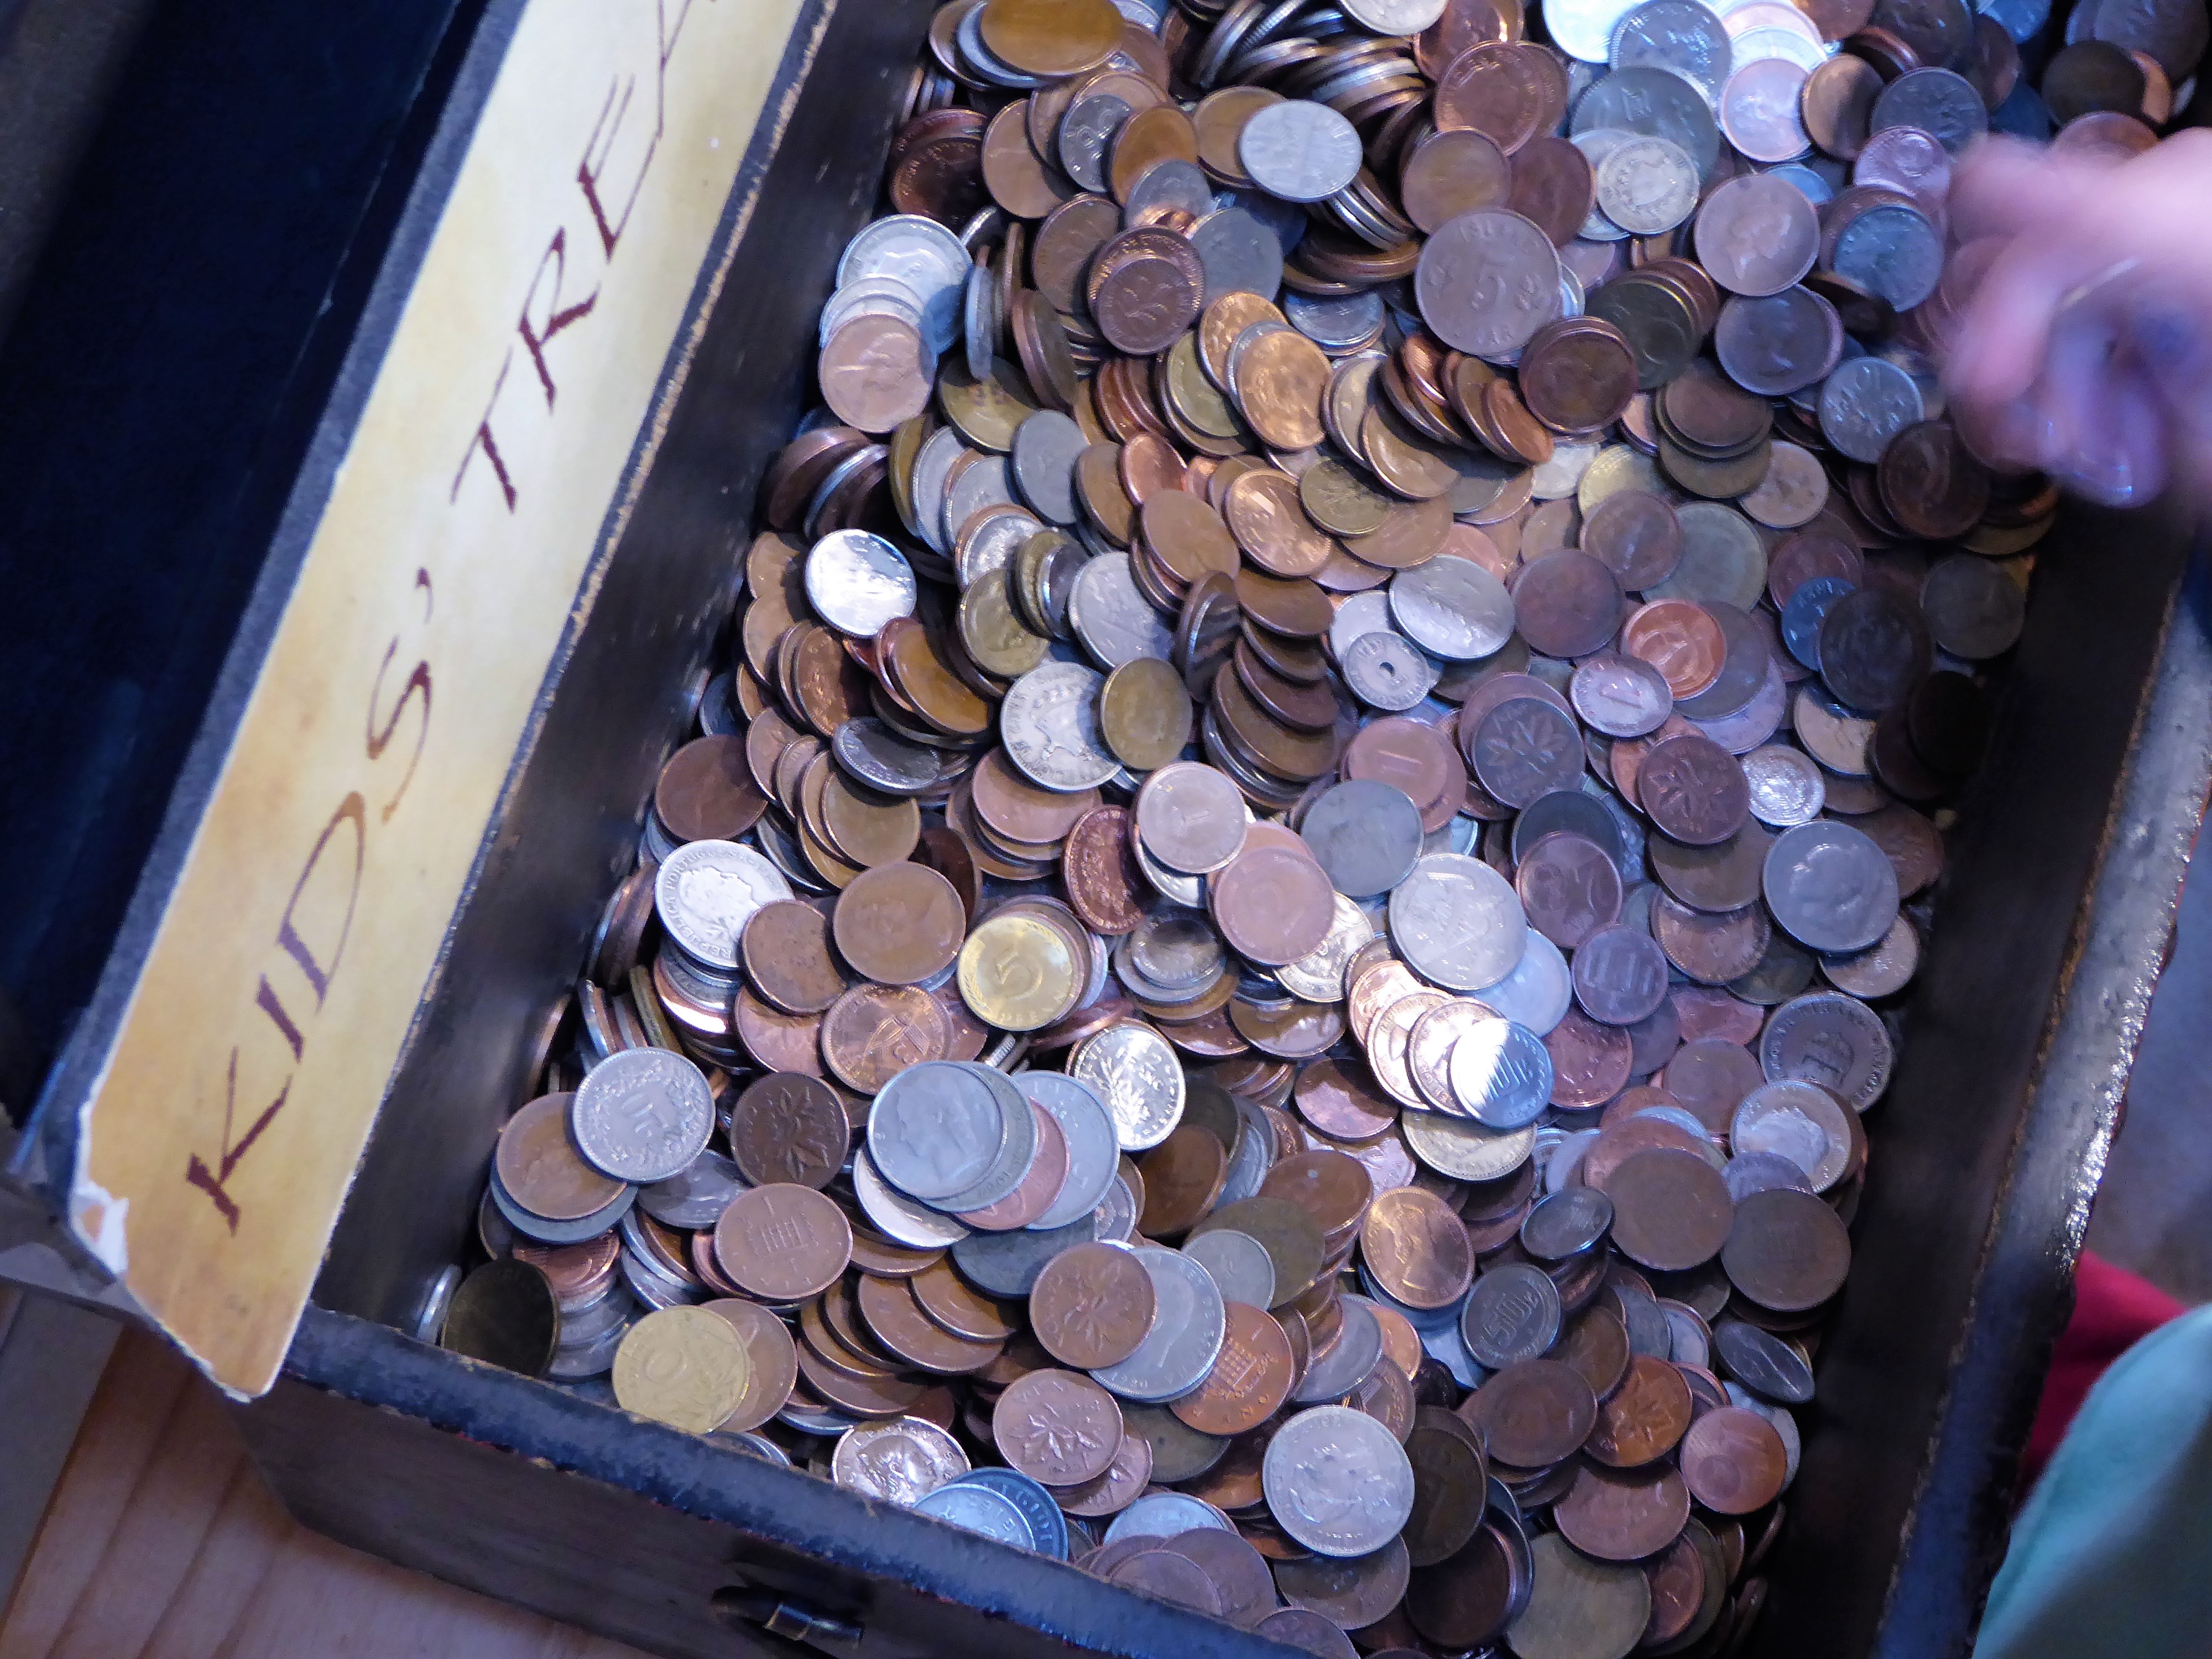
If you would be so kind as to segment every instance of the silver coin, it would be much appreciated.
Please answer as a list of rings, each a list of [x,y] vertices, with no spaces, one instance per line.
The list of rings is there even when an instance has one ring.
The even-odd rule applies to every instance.
[[[1055,525],[1073,525],[1079,516],[1074,486],[1075,461],[1088,444],[1082,429],[1071,416],[1056,410],[1043,410],[1025,417],[1015,430],[1012,456],[1013,477],[1022,496],[1036,513]]]
[[[951,1247],[952,1257],[963,1277],[988,1294],[996,1297],[1027,1297],[1045,1266],[1054,1256],[1076,1243],[1091,1242],[1097,1237],[1098,1216],[1095,1213],[1063,1227],[1042,1233],[1019,1229],[1000,1232],[974,1231]]]
[[[831,1476],[837,1485],[867,1497],[908,1507],[970,1469],[969,1460],[951,1435],[921,1418],[901,1417],[854,1426],[840,1436],[830,1455]]]
[[[1000,739],[1006,753],[1025,775],[1047,788],[1074,793],[1105,783],[1121,769],[1118,762],[1104,747],[1098,724],[1097,708],[1103,677],[1082,665],[1049,660],[1016,680],[1000,705]]]
[[[1314,1404],[1345,1396],[1361,1386],[1383,1358],[1382,1328],[1364,1298],[1340,1297],[1341,1322],[1338,1336],[1328,1346],[1313,1355],[1305,1371],[1293,1388],[1291,1399],[1297,1403]]]
[[[1571,135],[1570,141],[1584,153],[1594,171],[1616,149],[1642,136],[1618,129],[1594,128]],[[1626,240],[1629,233],[1612,222],[1594,203],[1578,234],[1581,239],[1592,241],[1615,241]]]
[[[666,1225],[693,1229],[711,1228],[734,1197],[749,1186],[732,1160],[708,1148],[678,1174],[641,1188],[636,1206]]]
[[[1091,1085],[1102,1098],[1115,1125],[1117,1143],[1123,1152],[1142,1151],[1163,1142],[1181,1121],[1185,1097],[1185,1079],[1174,1048],[1152,1026],[1125,1020],[1082,1042],[1069,1062],[1068,1074]]]
[[[1410,36],[1418,34],[1437,22],[1445,11],[1445,0],[1343,0],[1341,9],[1350,18],[1375,34],[1388,36]]]
[[[1468,1352],[1455,1320],[1450,1324],[1435,1328],[1415,1328],[1425,1353],[1445,1366],[1461,1387],[1471,1389],[1480,1387],[1492,1374]]]
[[[1451,218],[1425,242],[1414,275],[1415,294],[1421,316],[1431,331],[1462,352],[1505,361],[1561,312],[1558,253],[1544,230],[1521,215],[1499,209],[1481,209]]]
[[[890,315],[908,323],[919,334],[923,331],[924,319],[921,298],[906,283],[894,277],[867,277],[836,291],[823,307],[818,327],[819,343],[825,346],[839,327],[854,318],[864,315]]]
[[[1931,134],[1954,158],[1960,155],[1972,141],[1989,131],[1989,108],[1969,81],[1954,70],[1939,68],[1910,70],[1883,88],[1874,103],[1869,127],[1875,131],[1902,125]]]
[[[1223,1228],[1191,1237],[1182,1253],[1202,1266],[1214,1279],[1224,1299],[1265,1310],[1273,1304],[1275,1283],[1272,1258],[1259,1241],[1235,1229]]]
[[[1239,1127],[1217,1208],[1257,1195],[1280,1151],[1270,1119],[1256,1104],[1241,1096],[1234,1097]]]
[[[1747,29],[1732,35],[1731,78],[1753,63],[1779,58],[1808,72],[1820,64],[1828,55],[1808,17],[1802,28],[1789,25]]]
[[[942,528],[946,548],[953,546],[962,526],[983,508],[997,506],[1017,507],[1024,505],[1015,495],[1007,456],[987,453],[966,466],[945,493],[942,511]]]
[[[862,717],[843,722],[831,737],[832,756],[846,772],[871,787],[888,793],[908,796],[924,794],[933,789],[944,775],[945,767],[939,751],[902,738],[874,717]]]
[[[1012,1080],[1027,1099],[1045,1110],[1060,1127],[1067,1150],[1068,1172],[1055,1199],[1030,1227],[1030,1231],[1048,1231],[1070,1224],[1095,1211],[1106,1200],[1117,1178],[1119,1150],[1112,1120],[1097,1091],[1084,1080],[1058,1073],[1030,1071],[1017,1073]]]
[[[1013,1469],[992,1466],[973,1469],[949,1485],[982,1487],[1009,1501],[1027,1523],[1038,1553],[1064,1559],[1069,1558],[1070,1536],[1066,1518],[1047,1487]]]
[[[575,1381],[605,1375],[611,1371],[616,1354],[635,1320],[628,1313],[599,1336],[575,1345],[562,1345],[556,1349],[545,1375],[560,1381]],[[625,1306],[634,1313],[636,1305],[625,1300]]]
[[[1720,604],[1747,612],[1757,605],[1767,577],[1767,558],[1757,529],[1732,504],[1713,501],[1693,501],[1677,507],[1677,516],[1685,537],[1681,558],[1666,579],[1645,589],[1645,599],[1681,599],[1702,605]]]
[[[1282,312],[1292,327],[1328,350],[1350,352],[1372,338],[1382,326],[1386,308],[1379,294],[1370,289],[1351,295],[1317,297],[1291,292],[1282,295]]]
[[[1106,156],[1112,140],[1133,112],[1127,100],[1106,93],[1097,93],[1077,99],[1063,114],[1057,137],[1058,156],[1063,170],[1087,191],[1102,192],[1107,190]]]
[[[1570,1009],[1573,995],[1570,966],[1557,945],[1536,930],[1530,929],[1522,960],[1502,980],[1483,990],[1480,1000],[1498,1014],[1540,1038],[1556,1028]]]
[[[808,600],[821,620],[854,637],[872,638],[891,619],[913,614],[917,597],[916,578],[904,555],[889,541],[865,531],[839,530],[820,538],[809,551],[805,568],[805,586]]]
[[[1790,828],[1810,823],[1819,816],[1825,801],[1825,785],[1819,766],[1800,750],[1780,744],[1751,750],[1741,761],[1750,791],[1750,811],[1755,818],[1774,829]]]
[[[1879,845],[1861,830],[1834,820],[1819,820],[1784,831],[1769,848],[1763,866],[1762,889],[1777,922],[1793,938],[1813,950],[1840,955],[1864,949],[1882,939],[1899,914],[1899,895],[1895,869]]]
[[[1836,240],[1831,265],[1834,271],[1887,301],[1899,312],[1909,311],[1932,295],[1943,270],[1942,238],[1927,216],[1913,207],[1883,204],[1862,214],[1844,228]]]
[[[1746,756],[1768,741],[1778,729],[1788,708],[1789,687],[1770,651],[1762,680],[1749,702],[1735,713],[1716,719],[1702,719],[1689,715],[1690,722],[1698,732],[1733,755]]]
[[[1893,1055],[1890,1036],[1880,1017],[1856,999],[1836,993],[1814,993],[1787,1002],[1770,1017],[1759,1048],[1763,1072],[1770,1079],[1798,1079],[1819,1085],[1856,1110],[1863,1112],[1881,1094],[1890,1079]]]
[[[1308,956],[1275,969],[1275,978],[1294,996],[1310,1002],[1340,1001],[1346,994],[1345,972],[1352,957],[1377,931],[1375,922],[1351,899],[1340,892],[1335,896],[1330,929],[1322,945]]]
[[[1096,1382],[1117,1395],[1144,1402],[1163,1402],[1181,1397],[1202,1384],[1219,1356],[1225,1336],[1225,1310],[1221,1291],[1204,1267],[1182,1253],[1157,1245],[1139,1245],[1132,1250],[1152,1281],[1157,1309],[1152,1326],[1136,1350],[1123,1361],[1090,1372]]]
[[[1412,1467],[1396,1437],[1376,1419],[1343,1406],[1319,1406],[1289,1418],[1270,1443],[1262,1459],[1262,1487],[1270,1511],[1285,1533],[1317,1554],[1345,1559],[1371,1553],[1397,1535],[1412,1513],[1414,1492]]]
[[[995,274],[987,262],[972,265],[964,286],[963,310],[963,345],[966,365],[972,380],[986,381],[992,374],[1002,319],[997,315],[997,284]]]
[[[1553,1085],[1553,1067],[1548,1051],[1532,1030],[1508,1018],[1482,1019],[1468,1028],[1452,1045],[1449,1067],[1452,1091],[1462,1110],[1486,1127],[1506,1132],[1531,1124],[1547,1109]]]
[[[1206,1529],[1234,1532],[1236,1528],[1218,1508],[1188,1494],[1170,1491],[1152,1491],[1143,1495],[1115,1516],[1107,1529],[1104,1541],[1110,1543],[1131,1537],[1170,1538],[1187,1531]]]
[[[1850,1164],[1853,1139],[1844,1108],[1826,1090],[1810,1083],[1789,1079],[1765,1084],[1738,1103],[1729,1120],[1729,1146],[1745,1154],[1770,1153],[1787,1158],[1802,1170],[1815,1193],[1826,1192],[1840,1181]]]
[[[924,337],[934,353],[942,354],[957,335],[962,295],[972,260],[956,234],[933,220],[920,216],[896,215],[874,221],[854,235],[840,258],[836,284],[841,289],[864,278],[882,276],[897,279],[920,298],[924,312]]]
[[[1301,822],[1299,833],[1339,894],[1352,898],[1372,897],[1389,891],[1406,878],[1420,856],[1424,838],[1419,810],[1401,788],[1377,780],[1351,780],[1328,788],[1312,802]]]
[[[970,1185],[933,1201],[953,1213],[985,1208],[1012,1194],[1027,1176],[1035,1161],[1039,1142],[1036,1110],[1003,1072],[979,1061],[952,1061],[992,1092],[1004,1131],[997,1157],[984,1174]]]
[[[1044,521],[1029,510],[1009,507],[989,516],[977,532],[956,547],[956,578],[963,590],[987,576],[1003,573],[1029,539],[1046,528]]]
[[[1672,693],[1661,671],[1639,659],[1607,652],[1584,659],[1575,667],[1568,691],[1569,700],[1585,723],[1603,734],[1618,738],[1641,737],[1658,729],[1673,708]]]
[[[699,1068],[684,1055],[647,1047],[618,1052],[593,1066],[579,1086],[571,1106],[571,1128],[578,1152],[595,1168],[618,1179],[643,1184],[662,1181],[689,1167],[703,1150],[715,1124],[713,1094]]]
[[[1612,41],[1621,21],[1635,8],[1635,0],[1546,0],[1544,23],[1555,46],[1581,63],[1602,64],[1608,62]]]
[[[1541,1356],[1558,1337],[1563,1311],[1558,1290],[1546,1273],[1524,1262],[1513,1262],[1492,1269],[1477,1278],[1462,1316],[1461,1332],[1471,1354],[1480,1362],[1495,1370]]]
[[[1377,588],[1347,596],[1335,612],[1329,635],[1330,650],[1340,661],[1358,639],[1370,632],[1390,630],[1392,621],[1389,599],[1386,590]]]
[[[1423,1164],[1440,1174],[1465,1181],[1485,1181],[1510,1174],[1528,1160],[1534,1149],[1535,1132],[1533,1127],[1506,1132],[1490,1130],[1465,1118],[1434,1112],[1407,1110],[1401,1115],[1401,1129],[1409,1148]]]
[[[1615,129],[1668,139],[1686,152],[1703,178],[1710,178],[1718,161],[1722,140],[1711,108],[1700,86],[1666,69],[1649,64],[1622,68],[1596,82],[1575,105],[1569,130],[1578,135],[1594,129]]]
[[[1595,169],[1597,205],[1611,222],[1633,234],[1651,236],[1673,228],[1686,220],[1697,204],[1699,180],[1695,165],[1683,148],[1664,138],[1638,135],[1615,147]]]
[[[851,1176],[855,1195],[861,1210],[875,1230],[898,1244],[921,1250],[945,1249],[967,1237],[970,1230],[957,1219],[898,1191],[884,1180],[865,1145],[854,1152]]]
[[[959,1062],[925,1060],[896,1075],[875,1097],[866,1127],[866,1147],[883,1178],[901,1191],[924,1200],[941,1200],[969,1188],[991,1171],[1006,1146],[1009,1126],[993,1087]]]
[[[1418,706],[1437,683],[1440,672],[1433,660],[1405,637],[1384,629],[1360,635],[1340,660],[1346,686],[1368,706],[1392,712],[1402,712]]]
[[[1282,243],[1274,230],[1253,215],[1237,207],[1204,213],[1188,233],[1188,241],[1199,256],[1205,272],[1204,302],[1209,303],[1231,290],[1271,295],[1281,287],[1284,262]],[[1172,162],[1150,171],[1159,172]]]
[[[948,555],[954,545],[944,528],[945,507],[951,470],[959,459],[969,453],[956,428],[947,425],[936,429],[923,443],[915,458],[910,487],[912,514],[908,521],[932,550]]]
[[[1388,585],[1388,607],[1400,630],[1424,650],[1452,661],[1475,661],[1501,650],[1513,635],[1515,615],[1511,599],[1501,579],[1468,558],[1434,559],[1396,574]]]
[[[1118,1171],[1109,1185],[1107,1194],[1089,1218],[1096,1237],[1103,1242],[1127,1243],[1134,1238],[1139,1208],[1133,1192]]]
[[[1357,131],[1349,120],[1326,105],[1301,100],[1287,100],[1261,109],[1248,120],[1238,138],[1238,158],[1255,184],[1273,196],[1291,202],[1316,203],[1354,182],[1363,162],[1363,148]]]
[[[1607,60],[1613,70],[1645,66],[1668,70],[1692,83],[1716,108],[1731,68],[1732,44],[1718,15],[1698,0],[1646,0],[1621,16],[1609,43]]]
[[[1501,875],[1478,860],[1456,854],[1425,855],[1389,896],[1388,916],[1390,934],[1405,960],[1423,977],[1449,990],[1474,991],[1497,983],[1513,969],[1525,952],[1528,930],[1518,896]]]
[[[1122,204],[1124,225],[1131,228],[1156,222],[1162,210],[1172,209],[1190,214],[1195,219],[1211,213],[1215,208],[1215,193],[1207,174],[1195,161],[1173,158],[1156,161],[1145,168],[1133,183]]]
[[[912,1505],[914,1510],[969,1532],[1024,1549],[1035,1551],[1037,1540],[1030,1522],[1010,1498],[997,1492],[955,1480],[926,1494]]]
[[[1174,638],[1170,629],[1135,586],[1129,555],[1116,551],[1088,561],[1076,575],[1069,599],[1068,618],[1078,640],[1094,660],[1110,669],[1142,657],[1169,659]]]
[[[672,852],[659,867],[654,880],[655,908],[664,927],[681,949],[707,968],[731,974],[737,969],[738,940],[751,915],[763,905],[793,898],[792,886],[773,864],[753,848],[726,841],[708,839],[688,842]]]

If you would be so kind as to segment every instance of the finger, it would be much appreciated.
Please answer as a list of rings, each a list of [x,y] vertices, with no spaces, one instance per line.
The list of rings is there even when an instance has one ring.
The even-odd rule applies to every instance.
[[[2110,505],[2124,505],[2154,493],[2163,482],[2166,424],[2151,387],[2114,360],[2114,333],[2108,319],[2069,313],[2053,331],[2044,376],[2034,398],[2044,419],[2042,467],[2078,492]]]
[[[1986,235],[2051,234],[2110,185],[2118,164],[2093,155],[2064,155],[1998,134],[1978,142],[1959,165],[1947,200],[1954,235],[1962,240]]]
[[[2090,274],[2085,252],[2069,245],[2016,238],[1992,263],[1964,309],[1942,371],[1951,396],[1994,417],[2000,406],[2023,397],[2040,376],[2054,319],[2063,299]]]

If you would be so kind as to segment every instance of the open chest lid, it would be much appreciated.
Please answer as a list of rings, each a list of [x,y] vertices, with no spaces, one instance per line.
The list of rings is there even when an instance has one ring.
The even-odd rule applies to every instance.
[[[801,69],[831,7],[816,0],[512,0],[486,15],[414,186],[100,988],[51,1077],[15,1170],[60,1199],[68,1231],[216,1382],[240,1396],[264,1393],[277,1376],[384,1095],[410,1037],[471,872],[496,853],[496,814],[583,621],[675,397],[790,100],[787,48],[799,30]]]

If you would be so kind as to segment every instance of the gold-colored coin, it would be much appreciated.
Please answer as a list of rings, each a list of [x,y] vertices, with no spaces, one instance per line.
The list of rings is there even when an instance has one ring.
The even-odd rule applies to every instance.
[[[1157,658],[1139,657],[1121,665],[1109,676],[1101,692],[1099,719],[1102,735],[1112,753],[1134,772],[1150,772],[1175,760],[1189,743],[1194,727],[1194,704],[1180,675],[1170,663]]]
[[[1360,536],[1379,530],[1399,504],[1342,462],[1327,458],[1307,470],[1298,479],[1298,496],[1305,513],[1323,529],[1338,536]]]
[[[1299,482],[1275,469],[1255,465],[1239,473],[1224,493],[1224,516],[1241,547],[1254,562],[1274,575],[1291,578],[1313,575],[1328,562],[1336,544],[1313,523],[1301,505]]]
[[[700,1307],[676,1307],[653,1311],[637,1322],[621,1343],[615,1358],[611,1382],[617,1401],[625,1410],[690,1432],[704,1434],[718,1427],[738,1409],[750,1381],[750,1364],[743,1340],[727,1322]]]
[[[1229,403],[1208,377],[1199,357],[1196,336],[1188,332],[1178,338],[1168,355],[1164,389],[1170,413],[1210,438],[1232,440],[1240,437],[1242,424]]]
[[[946,418],[970,443],[1000,454],[1011,452],[1015,428],[1036,410],[1020,369],[1006,359],[994,360],[991,379],[979,382],[968,374],[965,362],[951,356],[940,364],[938,394]]]
[[[1585,518],[1611,495],[1632,490],[1667,498],[1669,494],[1653,458],[1627,444],[1619,443],[1605,446],[1586,470],[1577,486],[1577,502]]]
[[[1040,665],[1045,654],[1048,641],[1029,629],[1014,611],[1004,571],[977,580],[962,596],[957,611],[961,641],[976,665],[987,673],[1011,680]]]
[[[991,53],[1024,74],[1055,78],[1078,74],[1103,64],[1121,44],[1122,18],[1108,0],[989,0],[983,9],[980,27],[983,42]]]
[[[1662,435],[1659,450],[1659,464],[1670,479],[1692,494],[1714,500],[1731,500],[1755,489],[1765,480],[1771,460],[1771,443],[1765,441],[1744,455],[1717,460],[1695,456]]]
[[[1283,313],[1270,300],[1246,290],[1233,290],[1218,296],[1204,308],[1197,332],[1197,346],[1202,366],[1217,387],[1228,386],[1227,362],[1231,349],[1243,330],[1256,322],[1269,321],[1287,325]]]
[[[1037,1030],[1065,1016],[1082,991],[1082,976],[1066,938],[1044,922],[1028,915],[1000,915],[987,919],[969,936],[959,954],[957,970],[959,992],[970,1010],[991,1026],[1011,1031]]]

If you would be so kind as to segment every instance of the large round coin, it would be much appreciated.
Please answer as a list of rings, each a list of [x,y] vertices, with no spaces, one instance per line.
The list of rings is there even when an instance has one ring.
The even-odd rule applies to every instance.
[[[884,1179],[902,1192],[924,1200],[947,1198],[972,1186],[989,1172],[1006,1143],[1006,1125],[993,1089],[954,1061],[925,1061],[898,1073],[875,1097],[866,1127],[868,1152]]]
[[[1462,1109],[1487,1127],[1502,1131],[1516,1129],[1534,1122],[1548,1105],[1553,1085],[1553,1064],[1545,1044],[1528,1028],[1505,1018],[1480,1020],[1462,1035],[1452,1048],[1449,1063],[1450,1089]]]
[[[1768,850],[1763,867],[1764,894],[1777,921],[1794,939],[1814,950],[1836,955],[1863,950],[1883,939],[1899,914],[1899,894],[1895,869],[1877,843],[1862,831],[1833,820],[1819,820],[1784,831]]]
[[[1474,991],[1495,983],[1511,972],[1524,955],[1528,929],[1518,896],[1502,876],[1480,860],[1456,854],[1437,854],[1421,859],[1390,896],[1388,914],[1390,935],[1413,969],[1431,982],[1455,990]]]
[[[1426,240],[1415,270],[1415,293],[1422,316],[1437,335],[1456,349],[1482,357],[1503,357],[1516,350],[1558,315],[1561,306],[1559,260],[1548,235],[1530,220],[1504,210],[1486,209],[1467,213],[1448,222]]]
[[[823,620],[842,632],[857,638],[872,638],[891,619],[913,614],[918,593],[916,578],[904,555],[886,539],[862,530],[835,530],[813,545],[805,565],[805,586],[808,600]]]
[[[789,883],[776,867],[752,848],[718,839],[690,842],[670,854],[654,877],[655,907],[665,928],[683,951],[705,966],[729,975],[738,969],[740,940],[751,915],[768,903],[793,899]]]
[[[570,1117],[577,1147],[588,1163],[606,1174],[633,1183],[663,1181],[689,1166],[704,1148],[715,1123],[713,1095],[698,1067],[685,1057],[655,1047],[623,1050],[604,1060],[586,1075],[574,1097]]]
[[[1363,1556],[1380,1548],[1397,1535],[1411,1515],[1413,1499],[1413,1468],[1399,1440],[1379,1420],[1349,1407],[1322,1405],[1289,1419],[1269,1443],[1262,1461],[1262,1487],[1270,1511],[1285,1533],[1316,1553],[1338,1558]]]
[[[1392,890],[1411,872],[1420,854],[1424,834],[1419,808],[1401,788],[1376,780],[1352,780],[1330,787],[1313,802],[1301,823],[1298,831],[1338,892],[1352,898],[1370,897]]]
[[[1226,1333],[1226,1308],[1218,1285],[1202,1265],[1176,1250],[1146,1244],[1133,1250],[1152,1280],[1156,1309],[1146,1336],[1127,1359],[1091,1370],[1092,1378],[1114,1393],[1142,1402],[1164,1402],[1187,1394],[1204,1382],[1221,1352]]]

